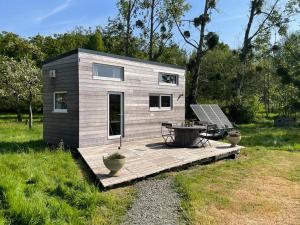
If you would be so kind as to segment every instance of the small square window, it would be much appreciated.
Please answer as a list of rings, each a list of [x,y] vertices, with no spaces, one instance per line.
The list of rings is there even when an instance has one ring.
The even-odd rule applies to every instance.
[[[67,92],[54,92],[54,112],[67,112]]]

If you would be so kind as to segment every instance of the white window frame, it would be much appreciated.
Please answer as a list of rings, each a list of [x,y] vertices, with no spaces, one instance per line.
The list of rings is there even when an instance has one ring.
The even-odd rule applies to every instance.
[[[170,73],[160,72],[158,76],[158,84],[162,86],[178,86],[179,82],[179,78],[178,74],[174,74]],[[171,83],[169,83],[161,82],[161,79],[160,79],[162,75],[172,75],[176,77],[176,82],[175,84]]]
[[[107,93],[107,136],[108,140],[119,139],[119,138],[124,136],[124,102],[124,96],[123,92],[119,92],[109,91]],[[121,100],[120,105],[121,103],[121,125],[120,123],[121,128],[121,130],[120,128],[121,134],[119,135],[111,135],[109,134],[110,118],[109,104],[110,102],[110,94],[120,95]]]
[[[56,109],[55,106],[56,97],[55,96],[56,94],[60,94],[65,93],[67,96],[67,91],[55,91],[57,92],[53,92],[53,112],[56,113],[67,113],[68,111],[68,109]]]
[[[168,111],[172,110],[173,106],[173,98],[172,96],[174,95],[170,94],[149,94],[149,111]],[[159,96],[159,107],[150,107],[150,96]],[[161,98],[163,97],[164,96],[170,97],[170,107],[163,107],[161,106],[162,102]]]
[[[92,66],[92,75],[93,79],[98,80],[115,81],[119,81],[117,82],[124,81],[125,77],[125,74],[124,67],[115,65],[100,63],[93,63]],[[110,77],[98,76],[94,75],[95,71],[94,67],[97,65],[101,65],[113,67],[117,67],[121,69],[122,69],[123,73],[123,78],[116,78]]]

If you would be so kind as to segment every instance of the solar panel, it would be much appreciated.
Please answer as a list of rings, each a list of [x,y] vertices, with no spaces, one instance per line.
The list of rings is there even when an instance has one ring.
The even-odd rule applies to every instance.
[[[211,106],[216,114],[217,114],[220,119],[224,125],[224,126],[229,128],[233,128],[233,125],[232,124],[228,119],[221,109],[218,105],[215,104]]]
[[[190,105],[192,109],[198,118],[200,120],[198,121],[211,123],[217,125],[219,129],[233,128],[232,124],[231,123],[225,115],[219,106],[215,104],[213,105],[203,104],[205,105],[200,105],[192,104],[194,105]]]
[[[194,111],[197,116],[199,120],[199,121],[203,122],[207,122],[212,123],[212,122],[209,117],[206,113],[204,109],[199,105],[191,105],[192,110]]]

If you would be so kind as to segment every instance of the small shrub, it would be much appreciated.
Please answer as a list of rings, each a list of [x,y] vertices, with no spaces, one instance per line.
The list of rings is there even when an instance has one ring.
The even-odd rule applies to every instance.
[[[107,157],[107,159],[123,159],[126,157],[121,154],[117,152],[116,152],[112,154]]]
[[[237,137],[241,136],[241,133],[239,131],[235,130],[228,132],[228,135],[232,137]]]

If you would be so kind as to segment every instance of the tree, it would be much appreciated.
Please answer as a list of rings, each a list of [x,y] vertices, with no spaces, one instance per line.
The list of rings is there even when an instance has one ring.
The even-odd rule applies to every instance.
[[[27,103],[29,112],[29,128],[31,129],[33,124],[32,105],[35,97],[40,94],[41,90],[41,73],[40,69],[36,66],[34,62],[28,58],[23,58],[19,61],[6,57],[2,57],[0,66],[1,76],[1,81],[0,79],[1,87],[1,93],[4,95],[10,96],[16,100],[16,104],[19,105],[21,100]],[[18,115],[20,113],[18,110]]]
[[[206,78],[208,82],[201,85],[198,89],[199,91],[197,100],[203,102],[203,103],[216,102],[222,106],[226,106],[230,104],[233,97],[233,93],[232,93],[234,77],[239,68],[238,55],[233,52],[229,47],[230,46],[220,44],[210,51],[205,54],[202,59],[200,65],[201,69],[201,73],[205,74]]]
[[[104,44],[102,39],[102,35],[99,29],[98,29],[93,33],[95,34],[91,34],[88,41],[86,45],[86,48],[93,50],[100,51],[104,51]]]
[[[5,98],[9,100],[9,102],[14,102],[15,107],[17,115],[17,121],[20,122],[22,121],[21,109],[22,91],[22,90],[18,83],[13,81],[14,75],[14,70],[16,62],[15,60],[6,56],[0,56],[0,94],[1,98]],[[12,78],[9,76],[13,74]]]
[[[244,36],[242,50],[241,48],[240,60],[244,67],[242,71],[237,74],[236,85],[236,93],[239,99],[241,99],[245,76],[246,72],[245,69],[253,49],[253,41],[258,37],[264,33],[270,33],[271,30],[275,28],[277,29],[279,34],[283,35],[286,34],[288,24],[292,16],[294,16],[298,11],[297,7],[300,6],[300,0],[290,0],[286,5],[284,9],[279,8],[279,4],[280,0],[250,0],[250,6],[248,20],[245,31]]]
[[[105,45],[109,51],[117,54],[129,56],[134,56],[137,52],[138,39],[134,37],[133,33],[135,26],[134,20],[137,16],[139,9],[139,0],[119,0],[117,3],[118,13],[117,17],[113,19],[108,18],[108,24],[104,30],[104,40],[106,43]]]
[[[0,34],[0,55],[8,56],[17,60],[20,60],[25,57],[29,58],[37,62],[38,65],[41,65],[42,61],[46,58],[40,47],[31,43],[31,42],[26,39],[22,38],[16,34],[9,32],[3,32],[1,33]]]
[[[277,55],[276,54],[277,73],[280,77],[283,83],[288,84],[292,84],[297,87],[300,92],[300,32],[295,32],[286,37],[281,45]]]
[[[293,111],[300,111],[300,50],[300,32],[295,32],[284,38],[278,46],[277,54],[274,56],[274,60],[276,67],[276,74],[280,80],[282,85],[281,86],[281,90],[279,87],[278,93],[282,93],[278,98],[278,102],[280,102],[281,107],[284,114],[289,114]]]
[[[191,20],[179,20],[177,15],[179,7],[175,0],[171,0],[172,3],[171,14],[179,31],[185,42],[191,46],[195,51],[194,56],[190,60],[187,66],[190,72],[190,76],[191,81],[187,82],[192,86],[186,89],[191,91],[187,93],[187,97],[186,102],[188,106],[193,103],[196,103],[197,98],[199,91],[200,81],[207,82],[207,80],[202,78],[203,72],[201,75],[201,62],[204,55],[207,51],[213,49],[218,43],[219,38],[217,34],[212,32],[206,33],[206,26],[210,21],[212,12],[216,6],[216,0],[205,0],[204,7],[202,13],[197,17]],[[192,23],[197,31],[197,35],[199,35],[199,39],[197,41],[191,37],[191,33],[188,29],[184,31],[182,26],[183,22]],[[187,116],[189,116],[189,109],[187,106]]]
[[[140,36],[144,43],[147,50],[148,60],[156,61],[163,52],[173,36],[173,29],[175,24],[175,20],[180,20],[184,13],[189,9],[189,5],[183,0],[144,0],[140,2],[141,16],[136,22],[136,26],[141,30]]]
[[[126,56],[132,56],[132,53],[131,48],[133,44],[132,42],[133,28],[134,24],[133,23],[133,18],[136,18],[138,9],[139,1],[140,0],[119,0],[117,4],[119,12],[118,19],[118,29],[122,31],[124,38],[124,52]]]
[[[44,54],[45,54],[45,58],[52,58],[56,56],[77,48],[84,48],[87,44],[89,41],[90,37],[94,32],[90,29],[85,29],[81,27],[77,27],[72,31],[61,34],[55,34],[47,36],[45,36],[37,35],[31,38],[30,37],[30,42],[34,45],[41,49]]]

